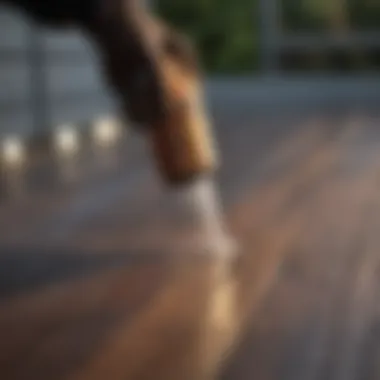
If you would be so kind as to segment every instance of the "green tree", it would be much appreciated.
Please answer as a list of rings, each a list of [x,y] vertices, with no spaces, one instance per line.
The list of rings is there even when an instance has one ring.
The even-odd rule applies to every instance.
[[[257,66],[257,34],[255,28],[255,2],[251,0],[210,0],[158,0],[158,12],[173,25],[187,33],[192,37],[199,50],[204,65],[207,71],[216,74],[236,74],[250,72]]]

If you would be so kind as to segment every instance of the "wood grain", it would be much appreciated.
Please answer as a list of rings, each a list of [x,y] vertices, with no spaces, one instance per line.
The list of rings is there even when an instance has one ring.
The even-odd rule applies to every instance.
[[[201,255],[185,240],[189,232],[186,218],[166,190],[159,183],[145,146],[140,140],[123,143],[104,164],[105,153],[86,153],[79,162],[79,176],[73,182],[65,183],[46,161],[29,165],[25,179],[26,191],[20,196],[3,198],[0,208],[0,268],[0,378],[8,380],[87,380],[106,379],[204,380],[286,379],[377,380],[379,372],[378,308],[379,238],[380,133],[377,128],[380,118],[376,111],[356,114],[352,111],[334,113],[330,111],[295,116],[217,114],[216,123],[225,164],[218,177],[228,225],[239,244],[239,255],[233,259]],[[41,181],[47,186],[33,186],[34,181]]]

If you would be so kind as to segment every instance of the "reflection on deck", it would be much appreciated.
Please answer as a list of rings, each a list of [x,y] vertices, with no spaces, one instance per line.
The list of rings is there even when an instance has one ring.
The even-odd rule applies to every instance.
[[[330,111],[295,116],[290,112],[279,115],[220,114],[216,118],[224,162],[219,178],[228,225],[239,242],[239,256],[232,258],[200,255],[187,239],[189,232],[186,214],[162,187],[157,179],[145,143],[135,136],[130,136],[112,148],[86,146],[76,157],[36,157],[25,166],[12,171],[3,166],[0,211],[0,378],[8,380],[33,379],[97,380],[112,379],[196,380],[201,379],[315,379],[350,380],[377,379],[380,348],[378,336],[378,296],[380,204],[379,197],[380,149],[379,112]]]

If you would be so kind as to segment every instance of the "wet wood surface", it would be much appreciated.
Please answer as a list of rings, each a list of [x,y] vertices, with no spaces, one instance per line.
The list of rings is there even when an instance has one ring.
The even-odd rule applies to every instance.
[[[3,169],[2,196],[0,209],[0,378],[8,380],[164,379],[169,380],[323,379],[342,380],[377,379],[379,375],[378,303],[380,203],[378,195],[380,182],[380,116],[377,112],[348,110],[311,112],[296,116],[292,113],[254,116],[247,111],[216,115],[216,122],[224,164],[218,177],[228,224],[239,245],[238,255],[234,258],[202,255],[186,238],[188,230],[186,213],[157,180],[147,147],[141,139],[131,136],[109,151],[85,149],[77,160],[61,162],[51,157],[40,157],[18,172]]]

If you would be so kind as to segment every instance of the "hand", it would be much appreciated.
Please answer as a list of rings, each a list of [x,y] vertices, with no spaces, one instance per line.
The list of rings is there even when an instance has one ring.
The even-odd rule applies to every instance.
[[[128,0],[119,0],[111,3],[120,7],[108,9],[101,17],[102,22],[97,24],[95,32],[103,61],[104,71],[109,83],[119,97],[122,106],[132,121],[142,126],[156,125],[158,120],[162,120],[173,106],[173,95],[167,85],[164,73],[164,66],[168,59],[180,66],[183,70],[191,74],[197,74],[199,70],[195,53],[191,44],[186,38],[154,18],[143,8]]]

